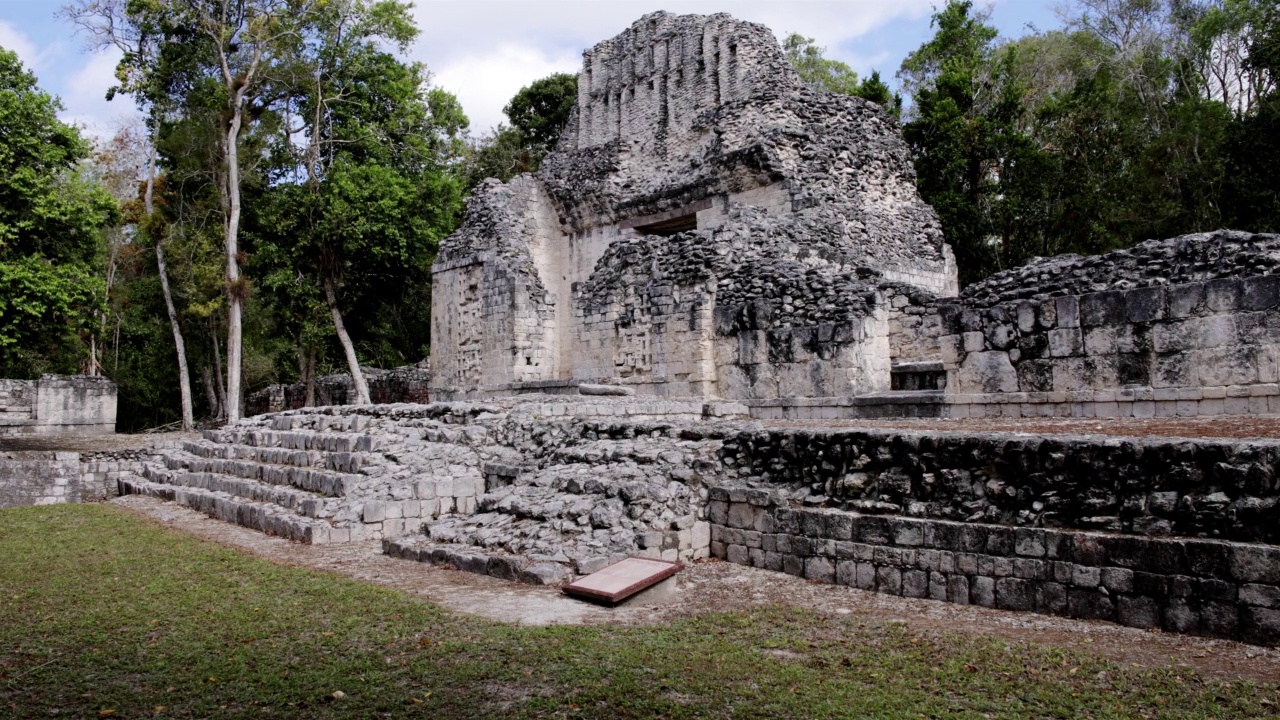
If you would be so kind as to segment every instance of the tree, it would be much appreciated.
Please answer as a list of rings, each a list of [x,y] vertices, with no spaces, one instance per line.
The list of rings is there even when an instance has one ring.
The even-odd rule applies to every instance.
[[[1254,86],[1270,88],[1265,92],[1259,92],[1246,111],[1239,114],[1228,130],[1224,146],[1225,159],[1223,201],[1224,214],[1232,226],[1257,231],[1280,232],[1280,184],[1276,181],[1280,158],[1280,90],[1277,86],[1280,79],[1280,10],[1273,3],[1255,2],[1249,4],[1248,36],[1244,56],[1240,61]]]
[[[914,155],[920,193],[938,211],[947,239],[955,250],[963,282],[975,281],[1001,265],[1001,245],[1006,240],[996,222],[999,212],[995,207],[1001,202],[1000,179],[1015,163],[1016,152],[1026,147],[1025,136],[1018,132],[1018,121],[1022,112],[1021,89],[1011,76],[1011,58],[996,61],[994,47],[997,31],[986,23],[986,15],[972,13],[972,3],[953,1],[932,17],[937,34],[904,60],[899,76],[915,98],[902,132]]]
[[[540,149],[543,154],[553,149],[569,118],[577,99],[578,89],[578,78],[576,74],[558,73],[535,81],[519,91],[504,108],[504,114],[509,118],[512,127],[520,132],[531,147]]]
[[[35,76],[24,69],[16,54],[0,47],[0,377],[32,377],[44,372],[74,372],[87,356],[85,339],[96,336],[106,285],[96,271],[103,248],[102,232],[120,216],[117,204],[101,185],[87,176],[81,163],[89,156],[90,148],[74,128],[57,119],[60,102],[38,88]]]
[[[815,89],[860,97],[880,105],[895,116],[900,114],[902,102],[901,97],[893,93],[881,79],[879,72],[874,70],[866,80],[860,81],[855,71],[845,63],[825,57],[826,49],[816,45],[814,39],[805,37],[797,33],[790,33],[783,42],[783,48],[788,60],[806,83]]]
[[[467,122],[455,98],[438,89],[424,93],[425,70],[419,65],[404,64],[380,48],[384,42],[404,50],[417,34],[407,4],[393,1],[333,0],[320,6],[313,20],[303,30],[303,40],[279,89],[285,100],[285,133],[274,149],[284,175],[300,177],[301,183],[281,182],[266,193],[272,208],[261,216],[260,233],[265,245],[276,248],[274,259],[286,262],[298,276],[312,279],[319,288],[354,383],[356,404],[371,401],[344,310],[353,300],[384,294],[411,277],[418,282],[439,238],[432,230],[452,228],[458,194],[454,184],[438,182],[443,173],[442,158],[452,154]],[[308,305],[305,295],[287,300]],[[284,288],[275,275],[276,290]]]
[[[517,92],[504,108],[511,125],[501,124],[480,140],[472,143],[464,170],[466,190],[470,190],[487,178],[496,178],[504,182],[521,173],[537,171],[544,156],[554,148],[568,121],[577,98],[577,75],[560,73],[537,80]]]

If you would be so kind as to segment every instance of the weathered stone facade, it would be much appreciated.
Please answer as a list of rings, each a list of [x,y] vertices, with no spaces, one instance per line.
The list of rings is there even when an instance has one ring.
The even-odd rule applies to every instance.
[[[433,279],[433,397],[456,398],[516,393],[534,384],[616,383],[650,396],[728,398],[853,395],[890,388],[885,288],[901,283],[945,296],[956,294],[956,271],[935,214],[917,195],[908,151],[894,120],[877,106],[860,99],[815,91],[801,83],[767,28],[722,15],[685,17],[656,12],[585,53],[578,102],[569,126],[537,174],[479,187],[461,229],[442,244]]]
[[[1097,257],[1066,256],[1033,262],[957,292],[955,269],[933,213],[915,193],[910,159],[895,122],[871,103],[808,89],[798,80],[767,29],[724,16],[675,16],[658,12],[584,54],[577,107],[561,142],[537,174],[483,186],[473,198],[463,227],[442,245],[433,283],[433,397],[444,399],[538,392],[573,393],[580,384],[615,384],[647,396],[720,398],[747,402],[755,417],[811,419],[880,416],[1170,416],[1280,413],[1280,237],[1227,231],[1156,241]]]
[[[76,433],[87,434],[114,433],[116,420],[117,386],[106,377],[44,375],[40,380],[0,380],[0,435]]]
[[[362,368],[369,391],[371,401],[378,404],[403,403],[425,403],[429,401],[430,368],[428,360],[418,364],[386,370],[375,368]],[[307,394],[306,383],[299,383],[271,385],[248,396],[245,409],[246,414],[253,415],[305,407]],[[314,406],[347,405],[354,394],[351,374],[343,373],[315,378]]]

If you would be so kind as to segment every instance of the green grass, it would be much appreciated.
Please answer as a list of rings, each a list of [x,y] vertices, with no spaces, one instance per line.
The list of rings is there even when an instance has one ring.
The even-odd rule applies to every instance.
[[[358,717],[559,717],[626,718],[757,717],[1062,717],[1275,717],[1276,687],[1207,681],[1185,671],[1124,668],[1094,656],[965,636],[920,637],[907,626],[878,624],[856,616],[833,618],[781,607],[746,613],[713,613],[656,627],[518,628],[461,615],[402,593],[316,571],[277,565],[166,529],[105,504],[0,511],[0,716],[31,717]]]

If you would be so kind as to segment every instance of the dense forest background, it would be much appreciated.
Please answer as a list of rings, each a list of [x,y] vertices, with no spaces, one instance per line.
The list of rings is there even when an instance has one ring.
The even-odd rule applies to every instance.
[[[455,96],[431,86],[426,68],[400,59],[417,35],[407,3],[396,0],[77,0],[62,11],[97,46],[115,45],[124,52],[111,95],[139,105],[147,120],[93,144],[58,119],[59,101],[41,90],[14,53],[0,49],[0,377],[35,377],[45,372],[106,374],[119,384],[121,431],[239,417],[243,395],[272,383],[313,380],[321,374],[416,363],[429,354],[430,266],[439,242],[458,225],[467,195],[484,179],[534,170],[556,141],[576,95],[576,76],[555,74],[521,90],[504,109],[510,123],[477,138]],[[1062,28],[1000,39],[982,8],[952,0],[932,16],[933,36],[901,62],[896,93],[877,72],[863,79],[808,39],[792,33],[782,47],[807,83],[875,101],[900,122],[914,158],[920,192],[937,210],[966,284],[1039,255],[1102,252],[1146,240],[1223,227],[1280,232],[1280,10],[1274,0],[1071,0],[1062,7]]]

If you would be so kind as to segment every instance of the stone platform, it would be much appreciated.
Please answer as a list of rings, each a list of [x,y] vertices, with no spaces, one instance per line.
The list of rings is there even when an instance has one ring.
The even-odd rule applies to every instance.
[[[1258,439],[1144,437],[1085,434],[1077,421],[1061,420],[1065,434],[1022,434],[977,421],[917,420],[912,428],[841,426],[839,421],[752,421],[741,405],[603,397],[525,396],[485,402],[314,408],[252,418],[166,451],[137,478],[121,479],[121,490],[165,497],[222,519],[307,543],[379,539],[388,555],[524,582],[561,585],[630,556],[687,562],[713,557],[884,593],[1112,621],[1280,645],[1279,441]]]

